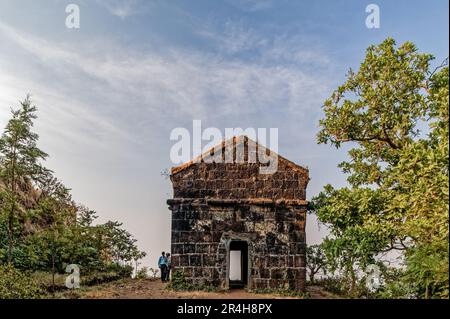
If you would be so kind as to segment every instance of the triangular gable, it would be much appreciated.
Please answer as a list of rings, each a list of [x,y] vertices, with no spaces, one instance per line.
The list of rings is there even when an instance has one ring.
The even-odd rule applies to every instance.
[[[239,152],[245,152],[245,148],[251,147],[258,152],[264,153],[268,156],[277,157],[278,161],[282,161],[290,168],[295,171],[302,172],[308,172],[308,169],[294,163],[290,161],[262,145],[256,142],[244,135],[234,137],[223,141],[219,144],[211,148],[207,151],[188,162],[179,166],[171,168],[172,175],[176,174],[184,170],[197,163],[202,163],[200,162],[209,163],[214,162],[214,159],[220,159],[218,156],[221,156],[221,163],[229,156],[234,159],[238,156],[244,156],[244,154]],[[248,154],[247,159],[254,155]]]

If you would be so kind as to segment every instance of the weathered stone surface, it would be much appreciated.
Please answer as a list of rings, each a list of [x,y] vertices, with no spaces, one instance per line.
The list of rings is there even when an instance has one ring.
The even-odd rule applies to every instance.
[[[182,270],[190,281],[195,284],[209,284],[228,289],[227,269],[229,244],[234,240],[246,241],[248,245],[248,286],[252,288],[288,288],[300,290],[304,289],[306,275],[305,270],[305,255],[306,187],[309,179],[307,170],[279,156],[277,173],[271,174],[259,174],[259,163],[191,163],[172,170],[171,180],[173,184],[174,198],[167,201],[172,212],[172,264],[174,268]]]

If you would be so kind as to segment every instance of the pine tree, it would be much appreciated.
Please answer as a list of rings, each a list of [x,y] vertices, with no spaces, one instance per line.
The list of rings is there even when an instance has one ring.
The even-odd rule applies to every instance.
[[[19,110],[12,110],[12,117],[8,122],[0,139],[0,189],[2,200],[2,213],[6,215],[8,239],[8,263],[13,263],[13,254],[16,230],[16,222],[19,214],[24,211],[24,203],[26,199],[26,189],[39,183],[39,180],[49,172],[39,162],[45,159],[48,155],[37,147],[38,134],[32,132],[33,122],[36,118],[35,113],[37,109],[32,103],[29,96],[22,102],[20,102],[21,106]]]

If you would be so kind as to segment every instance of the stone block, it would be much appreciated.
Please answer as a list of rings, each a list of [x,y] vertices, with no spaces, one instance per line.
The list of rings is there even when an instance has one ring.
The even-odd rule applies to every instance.
[[[198,254],[190,254],[189,257],[189,265],[192,266],[196,266],[198,267],[203,266],[202,263],[202,255]]]

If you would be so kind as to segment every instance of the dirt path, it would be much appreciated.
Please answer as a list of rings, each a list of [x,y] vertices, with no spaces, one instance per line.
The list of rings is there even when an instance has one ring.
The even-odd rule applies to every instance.
[[[215,292],[191,291],[187,292],[173,291],[165,289],[166,284],[162,283],[158,280],[154,280],[144,279],[140,280],[132,279],[127,279],[121,281],[82,289],[77,292],[77,297],[91,299],[221,299],[225,298],[232,299],[277,299],[281,298],[288,299],[301,297],[289,297],[272,294],[258,294],[241,289],[231,290],[227,292]],[[308,291],[311,298],[318,299],[331,298],[335,297],[318,287],[309,287]]]

